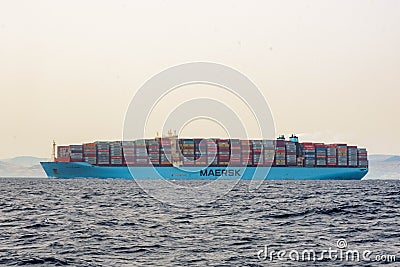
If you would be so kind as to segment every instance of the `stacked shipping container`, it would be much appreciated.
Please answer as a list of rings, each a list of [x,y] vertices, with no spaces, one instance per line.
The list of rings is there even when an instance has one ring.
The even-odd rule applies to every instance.
[[[306,167],[314,167],[315,165],[315,157],[316,153],[315,146],[313,143],[302,143],[302,154],[304,159],[303,163],[305,168]]]
[[[264,165],[268,166],[272,166],[274,162],[275,154],[275,144],[276,142],[272,140],[263,140],[263,147],[264,161]]]
[[[217,145],[213,139],[206,139],[206,151],[207,165],[218,165],[218,159],[217,155],[218,149]]]
[[[316,166],[318,167],[325,166],[327,165],[327,150],[326,145],[321,143],[316,143],[318,144],[315,144]]]
[[[145,140],[148,156],[149,159],[151,164],[155,165],[159,165],[160,161],[160,144],[159,140],[161,139],[148,139],[146,140]]]
[[[83,145],[70,145],[70,158],[71,162],[82,162],[83,160]]]
[[[252,148],[251,141],[249,140],[240,140],[241,148],[241,165],[246,166],[252,164],[253,160]]]
[[[87,144],[83,144],[83,151],[84,161],[90,164],[95,165],[97,162],[97,148],[96,143],[85,143]]]
[[[58,146],[57,149],[57,156],[56,161],[59,162],[69,162],[70,160],[70,147],[68,146]]]
[[[336,166],[337,164],[337,158],[336,145],[334,144],[328,144],[330,145],[326,145],[327,162],[327,166]]]
[[[147,155],[146,140],[142,139],[141,139],[134,141],[135,145],[135,165],[148,165],[149,163],[149,158]]]
[[[132,141],[124,141],[122,142],[123,160],[123,164],[131,165],[135,164],[135,143]]]
[[[207,147],[205,141],[204,139],[204,141],[201,139],[195,139],[195,165],[198,165],[203,166],[207,165]]]
[[[241,166],[241,144],[239,139],[231,139],[230,142],[230,164],[233,166]]]
[[[259,165],[263,164],[263,157],[264,159],[263,152],[263,145],[262,140],[251,140],[252,146],[252,159],[253,157],[252,165]]]
[[[289,166],[295,166],[297,165],[296,148],[296,143],[292,142],[285,142],[286,150],[286,165]]]
[[[276,141],[275,154],[275,165],[278,166],[286,166],[286,141],[284,140],[278,140]]]
[[[348,166],[352,167],[356,167],[358,164],[358,151],[357,146],[348,146],[347,154],[348,158]]]
[[[368,167],[367,150],[364,148],[358,148],[358,166],[363,167]]]
[[[217,139],[217,144],[218,150],[217,155],[218,161],[218,165],[220,165],[225,166],[229,164],[230,158],[230,143],[228,139]]]
[[[160,140],[160,165],[168,165],[172,164],[170,162],[172,159],[172,140],[168,138],[163,138],[161,139]]]
[[[347,149],[347,145],[345,144],[338,144],[337,147],[337,166],[348,166]]]
[[[195,146],[194,139],[179,139],[179,148],[182,154],[183,158],[183,165],[188,165],[188,166],[196,164],[195,163]]]
[[[95,142],[97,147],[97,164],[100,165],[109,165],[110,163],[110,146],[109,142]]]
[[[110,142],[110,164],[113,165],[122,165],[123,163],[123,157],[122,142],[118,141],[113,141],[115,142]]]

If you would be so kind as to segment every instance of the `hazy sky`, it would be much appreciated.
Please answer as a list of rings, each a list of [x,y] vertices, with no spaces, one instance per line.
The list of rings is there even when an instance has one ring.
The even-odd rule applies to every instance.
[[[210,61],[228,65],[242,72],[258,85],[270,104],[275,121],[277,133],[298,133],[304,141],[344,142],[367,147],[370,153],[383,153],[400,154],[400,102],[400,1],[250,1],[13,1],[1,0],[0,5],[0,93],[1,105],[0,158],[27,155],[47,157],[51,154],[51,143],[54,138],[60,144],[79,143],[88,141],[121,139],[125,113],[136,90],[153,75],[171,66],[191,61]]]

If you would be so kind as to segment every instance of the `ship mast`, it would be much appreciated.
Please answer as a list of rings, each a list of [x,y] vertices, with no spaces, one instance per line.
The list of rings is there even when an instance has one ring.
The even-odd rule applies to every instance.
[[[53,139],[52,150],[52,159],[54,163],[56,160],[56,143]]]

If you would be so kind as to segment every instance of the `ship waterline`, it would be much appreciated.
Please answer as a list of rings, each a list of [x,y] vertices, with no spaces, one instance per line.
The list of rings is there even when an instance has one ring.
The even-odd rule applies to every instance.
[[[82,162],[40,162],[43,168],[49,178],[101,178],[105,179],[109,178],[132,179],[166,179],[175,180],[186,179],[190,180],[203,179],[224,179],[235,180],[239,179],[248,180],[254,179],[279,180],[361,180],[367,173],[369,168],[313,167],[315,168],[302,167],[212,167],[207,167],[200,170],[196,167],[189,167],[182,169],[177,167],[169,166],[164,167],[138,166],[129,167],[127,166],[97,166]]]

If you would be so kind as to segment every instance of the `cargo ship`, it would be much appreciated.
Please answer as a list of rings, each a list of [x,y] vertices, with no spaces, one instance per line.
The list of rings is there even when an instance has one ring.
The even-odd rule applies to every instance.
[[[306,142],[300,143],[298,137],[293,135],[287,141],[283,135],[275,140],[249,140],[210,138],[206,139],[198,138],[189,138],[181,139],[175,136],[159,137],[152,139],[142,139],[131,141],[99,141],[77,145],[57,146],[53,145],[54,161],[40,163],[49,178],[111,178],[134,179],[169,179],[173,180],[196,179],[241,179],[245,180],[256,179],[279,180],[360,180],[368,173],[367,149],[345,144],[331,144]]]

